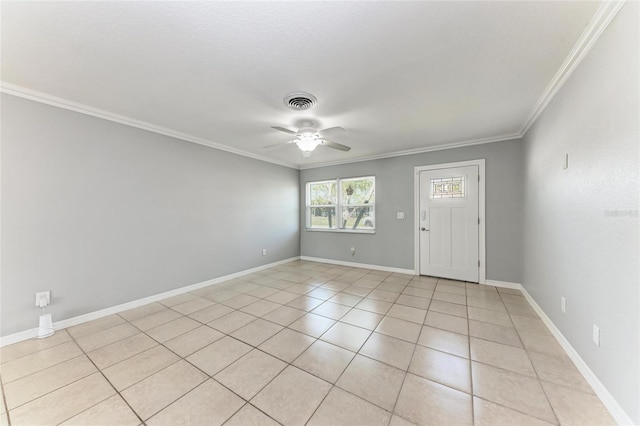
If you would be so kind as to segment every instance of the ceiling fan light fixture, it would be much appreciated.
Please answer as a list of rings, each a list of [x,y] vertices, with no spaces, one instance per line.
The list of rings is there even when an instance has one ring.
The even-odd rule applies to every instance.
[[[313,137],[313,135],[301,135],[301,137],[296,142],[296,143],[300,150],[304,153],[310,153],[322,142],[318,139]]]
[[[352,148],[348,146],[326,140],[323,136],[325,132],[328,133],[344,132],[343,127],[333,127],[318,131],[314,126],[314,123],[310,121],[301,122],[301,127],[296,131],[284,127],[276,126],[272,126],[272,129],[292,135],[294,135],[298,138],[277,144],[264,146],[264,148],[270,148],[282,145],[290,145],[295,143],[302,152],[304,158],[308,158],[318,145],[323,145],[323,147],[335,149],[342,151],[348,151]]]

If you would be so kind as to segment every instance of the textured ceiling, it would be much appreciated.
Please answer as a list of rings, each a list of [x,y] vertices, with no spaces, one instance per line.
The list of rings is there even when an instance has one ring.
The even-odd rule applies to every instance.
[[[600,2],[572,1],[497,2],[129,2],[2,2],[2,82],[137,120],[205,141],[302,167],[471,141],[507,138],[520,134],[539,100],[599,8]],[[347,153],[320,147],[307,159],[293,144],[271,151],[261,147],[290,139],[286,134],[272,130],[270,126],[294,127],[307,118],[321,127],[343,126],[347,132],[332,139],[353,148]],[[281,100],[288,92],[309,91],[319,99],[316,107],[304,113],[286,109]]]

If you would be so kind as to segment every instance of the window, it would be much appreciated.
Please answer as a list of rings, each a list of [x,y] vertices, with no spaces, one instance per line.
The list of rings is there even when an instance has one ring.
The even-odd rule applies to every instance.
[[[430,198],[434,199],[451,198],[465,198],[465,176],[461,176],[459,177],[437,178],[431,178],[430,182],[431,184],[431,191]]]
[[[375,177],[365,177],[309,182],[306,186],[306,229],[362,232],[375,231]]]

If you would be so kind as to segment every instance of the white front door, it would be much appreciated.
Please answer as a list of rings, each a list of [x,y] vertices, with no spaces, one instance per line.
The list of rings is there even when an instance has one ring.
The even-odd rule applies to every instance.
[[[479,169],[475,166],[469,166],[428,170],[419,172],[419,248],[420,274],[479,283],[479,208],[478,183]]]

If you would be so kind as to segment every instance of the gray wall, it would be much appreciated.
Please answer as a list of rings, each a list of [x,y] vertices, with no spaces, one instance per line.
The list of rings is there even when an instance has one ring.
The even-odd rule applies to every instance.
[[[304,213],[301,222],[301,255],[306,256],[408,269],[414,269],[414,167],[427,165],[485,158],[486,162],[486,227],[487,279],[519,283],[521,278],[522,187],[522,149],[520,140],[507,141],[431,152],[300,171],[301,211],[305,209],[305,182],[324,179],[376,175],[376,234],[363,234],[304,231]],[[395,219],[398,211],[405,212],[405,220]],[[350,256],[349,249],[356,246],[356,256]]]
[[[639,362],[640,311],[639,298],[639,231],[638,218],[639,166],[638,51],[638,2],[627,2],[589,54],[578,67],[524,138],[525,178],[524,252],[523,285],[581,356],[635,423],[640,423]],[[601,348],[592,343],[592,323],[601,328]],[[560,311],[560,296],[567,297],[567,311],[564,316]],[[569,169],[562,170],[563,155],[569,153]]]
[[[53,302],[48,309],[57,321],[261,265],[299,255],[299,171],[247,158],[77,113],[7,95],[2,95],[2,319],[1,335],[5,335],[36,327],[39,311],[34,305],[35,291],[52,290]],[[268,256],[261,257],[261,248],[268,248]]]

